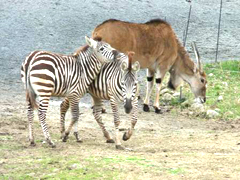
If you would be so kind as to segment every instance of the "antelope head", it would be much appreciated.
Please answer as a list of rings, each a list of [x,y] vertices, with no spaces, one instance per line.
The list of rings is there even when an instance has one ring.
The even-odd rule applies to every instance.
[[[195,64],[193,72],[194,72],[193,76],[190,79],[189,83],[191,87],[191,89],[195,96],[201,103],[205,103],[206,101],[206,87],[207,83],[206,76],[205,72],[202,69],[202,64],[201,62],[199,53],[196,45],[194,41],[192,44],[192,47],[195,54],[197,62],[197,65]]]
[[[200,59],[199,53],[195,43],[192,43],[192,47],[194,51],[196,58],[197,61],[197,65],[193,62],[187,54],[183,56],[179,56],[178,59],[177,63],[173,66],[169,72],[170,72],[170,79],[168,83],[168,87],[174,90],[182,83],[182,80],[186,81],[190,86],[191,89],[197,100],[198,101],[202,103],[206,102],[206,83],[207,85],[206,75],[202,69],[202,65]]]

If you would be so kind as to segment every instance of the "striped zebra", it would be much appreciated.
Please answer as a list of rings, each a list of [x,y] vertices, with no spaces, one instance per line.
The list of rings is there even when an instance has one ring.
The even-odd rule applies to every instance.
[[[123,102],[124,108],[126,113],[129,114],[131,111],[131,127],[125,132],[123,136],[123,140],[128,140],[131,136],[133,132],[135,125],[137,121],[137,106],[138,99],[137,95],[138,91],[137,82],[137,72],[140,68],[139,62],[132,63],[133,52],[129,52],[127,57],[123,52],[117,56],[118,61],[112,61],[108,63],[104,64],[100,72],[95,80],[91,84],[88,90],[93,99],[94,105],[93,112],[95,119],[101,128],[103,132],[104,136],[107,140],[106,143],[114,143],[114,140],[111,138],[102,121],[101,113],[103,104],[102,103],[103,100],[110,100],[111,107],[114,115],[114,119],[116,142],[116,149],[125,149],[121,145],[119,134],[119,128],[120,122],[118,110],[118,102]],[[65,115],[67,110],[69,106],[69,101],[66,97],[62,103],[62,107],[66,107],[63,109],[61,108],[61,131],[65,130]],[[75,124],[75,129],[77,129],[77,124]]]
[[[38,109],[39,120],[46,140],[50,146],[55,147],[55,145],[51,140],[45,120],[50,98],[52,96],[63,96],[68,98],[70,104],[72,116],[72,121],[65,135],[66,137],[73,126],[74,122],[78,121],[79,115],[79,109],[78,105],[81,97],[85,94],[89,86],[99,73],[103,63],[109,62],[111,60],[115,59],[118,52],[108,44],[104,42],[99,38],[93,39],[85,37],[87,44],[85,47],[78,51],[73,55],[62,55],[44,51],[34,51],[26,58],[21,67],[21,77],[26,89],[26,99],[28,106],[29,135],[30,145],[34,146],[35,145],[33,133],[33,127],[32,125],[34,116],[33,112],[34,108]],[[38,96],[38,103],[35,101]],[[78,141],[78,134],[75,134]]]

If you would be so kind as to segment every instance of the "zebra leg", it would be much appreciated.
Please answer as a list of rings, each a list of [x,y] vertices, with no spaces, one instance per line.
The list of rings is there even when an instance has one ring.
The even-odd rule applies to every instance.
[[[150,111],[149,107],[149,103],[151,94],[153,87],[154,72],[148,69],[147,70],[147,89],[145,98],[144,102],[143,111],[148,112]]]
[[[124,150],[125,148],[121,145],[119,130],[120,121],[119,117],[117,104],[113,98],[110,98],[110,101],[114,117],[115,133],[116,142],[115,140],[116,145],[116,149]]]
[[[102,105],[101,113],[104,113],[102,114],[106,113],[106,108]],[[95,108],[94,107],[94,101],[92,99],[92,105],[91,109]]]
[[[127,132],[125,132],[123,136],[123,140],[126,141],[132,136],[134,129],[135,126],[137,122],[138,105],[138,101],[136,97],[132,103],[133,103],[133,109],[131,115],[131,128],[129,128]]]
[[[33,123],[34,115],[33,108],[31,104],[30,99],[28,99],[28,111],[27,113],[29,125],[29,136],[30,146],[34,146],[36,145],[34,141],[33,130]]]
[[[65,117],[67,110],[68,112],[69,106],[69,102],[68,98],[65,98],[63,102],[61,103],[60,108],[60,127],[61,139],[64,137],[65,133]]]
[[[38,112],[39,120],[41,124],[42,129],[46,140],[49,145],[54,148],[55,147],[57,146],[52,142],[52,141],[49,134],[46,122],[45,119],[46,121],[46,114],[49,103],[49,101],[50,97],[44,98],[40,97],[39,106]]]
[[[64,142],[66,142],[70,133],[71,130],[74,125],[76,126],[75,127],[74,131],[74,135],[76,138],[77,142],[82,142],[79,137],[78,134],[77,126],[78,124],[75,125],[77,122],[79,118],[79,105],[78,107],[79,99],[77,98],[71,98],[73,99],[69,99],[71,108],[72,117],[72,121],[71,121],[69,126],[67,130],[64,135],[63,139],[61,140]]]
[[[105,127],[104,123],[102,121],[102,115],[101,117],[102,109],[102,103],[101,99],[100,99],[93,97],[93,104],[94,102],[93,110],[93,114],[95,119],[102,130],[104,136],[107,140],[105,141],[108,143],[114,143],[114,141],[110,136],[108,132]]]

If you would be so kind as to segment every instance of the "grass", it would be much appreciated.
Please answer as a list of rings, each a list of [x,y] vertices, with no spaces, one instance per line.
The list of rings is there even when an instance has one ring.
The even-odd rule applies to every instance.
[[[164,167],[164,165],[153,160],[149,160],[143,157],[139,156],[134,156],[122,155],[109,157],[106,153],[106,156],[99,156],[81,157],[70,155],[72,156],[63,156],[54,152],[42,151],[40,147],[38,155],[27,155],[23,157],[19,157],[16,161],[12,161],[7,163],[2,166],[5,170],[5,172],[9,172],[2,175],[0,173],[0,179],[67,179],[84,179],[88,180],[93,179],[124,179],[132,174],[137,179],[141,178],[142,174],[148,173],[159,174],[179,175],[185,173],[185,169],[178,167]]]
[[[240,61],[226,61],[221,63],[213,64],[206,64],[205,66],[205,70],[208,75],[208,89],[207,93],[208,99],[207,104],[210,108],[214,109],[216,108],[220,109],[221,117],[223,119],[240,119]],[[220,96],[224,97],[222,101],[218,101],[219,96]]]
[[[207,82],[208,80],[207,89],[207,101],[205,105],[205,109],[219,110],[220,115],[217,119],[232,120],[240,120],[240,61],[223,61],[225,62],[205,64],[204,69],[207,75]],[[171,100],[170,105],[182,109],[180,110],[188,109],[189,106],[183,105],[183,101],[180,101],[178,97]],[[183,88],[183,92],[185,99],[194,99],[193,93],[190,90],[189,86],[184,82]],[[222,101],[218,99],[222,97]],[[169,78],[165,78],[166,80]]]

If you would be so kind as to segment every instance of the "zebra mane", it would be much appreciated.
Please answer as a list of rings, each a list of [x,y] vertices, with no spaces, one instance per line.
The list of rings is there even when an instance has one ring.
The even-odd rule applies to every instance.
[[[129,60],[128,65],[128,70],[131,71],[132,69],[132,64],[133,56],[135,53],[131,51],[126,53],[128,54],[128,59]]]
[[[88,45],[83,45],[85,46],[82,46],[77,49],[73,55],[75,57],[76,57],[82,52],[86,51],[89,47]]]

